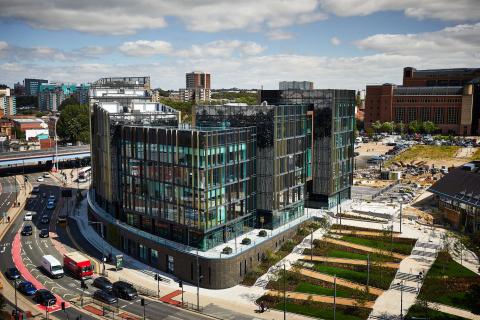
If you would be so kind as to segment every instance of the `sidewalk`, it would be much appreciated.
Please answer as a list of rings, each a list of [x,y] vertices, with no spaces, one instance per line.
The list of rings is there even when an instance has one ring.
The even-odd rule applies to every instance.
[[[157,281],[154,280],[154,275],[159,274],[170,281],[169,283],[161,281],[159,286],[160,290],[160,297],[164,297],[171,294],[179,289],[177,279],[171,275],[151,267],[129,256],[112,246],[107,242],[103,240],[99,234],[88,224],[87,205],[86,197],[81,203],[78,211],[78,215],[72,216],[84,238],[99,251],[114,256],[118,254],[123,254],[124,268],[116,272],[113,265],[105,263],[105,267],[108,272],[108,276],[112,281],[116,281],[120,279],[126,280],[152,291],[157,292]],[[222,319],[238,319],[242,320],[259,319],[283,319],[283,312],[275,310],[271,310],[267,313],[261,314],[255,312],[259,308],[254,302],[266,292],[263,287],[255,286],[249,287],[239,285],[227,289],[215,290],[200,288],[200,305],[203,309],[203,314],[210,315]],[[192,305],[197,305],[196,286],[183,282],[184,296],[184,301]],[[291,313],[289,313],[288,318],[294,320],[312,319],[311,318]],[[301,256],[301,251],[295,251],[289,255]],[[172,299],[180,302],[181,295],[179,294]],[[310,235],[306,237],[310,240]],[[309,241],[306,245],[310,246]]]
[[[438,303],[431,303],[431,301],[428,305],[432,308],[441,312],[473,320],[480,320],[480,315],[473,314],[472,312],[465,310]]]

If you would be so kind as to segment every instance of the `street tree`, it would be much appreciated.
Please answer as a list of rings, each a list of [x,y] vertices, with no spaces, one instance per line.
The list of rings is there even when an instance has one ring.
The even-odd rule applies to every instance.
[[[57,123],[57,132],[59,137],[64,140],[74,143],[76,143],[80,141],[84,143],[89,143],[89,130],[89,109],[88,105],[80,105],[66,105],[61,112],[60,117]]]

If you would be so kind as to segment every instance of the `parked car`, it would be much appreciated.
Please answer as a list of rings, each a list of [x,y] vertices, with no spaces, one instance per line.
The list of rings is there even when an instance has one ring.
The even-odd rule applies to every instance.
[[[32,235],[33,231],[33,229],[31,225],[24,225],[24,226],[21,232],[21,235],[26,236],[28,236]]]
[[[92,284],[94,286],[102,290],[107,292],[111,292],[112,290],[112,284],[107,278],[103,277],[98,277],[96,278],[95,278]]]
[[[8,268],[5,273],[6,277],[11,280],[19,279],[21,275],[17,268],[15,267],[10,267],[12,268]]]
[[[56,199],[54,195],[52,194],[51,193],[48,199],[48,201],[56,202],[55,201]]]
[[[40,289],[36,291],[34,298],[35,301],[40,304],[44,306],[51,306],[55,304],[56,304],[56,299],[54,295],[49,291],[45,289]]]
[[[32,189],[32,193],[39,193],[40,189],[39,186],[34,186]]]
[[[44,178],[41,176],[37,178],[37,182],[44,182]]]
[[[49,178],[50,176],[50,174],[46,172],[46,173],[43,174],[44,179],[45,178]]]
[[[49,230],[47,229],[41,229],[40,234],[39,232],[39,237],[42,238],[48,238],[49,236]]]
[[[93,297],[95,299],[108,304],[112,304],[117,303],[118,299],[118,298],[109,293],[102,290],[98,290],[94,292]]]
[[[138,294],[135,288],[130,284],[126,282],[122,281],[118,281],[114,283],[113,282],[112,288],[113,294],[118,297],[124,299],[128,300],[132,300],[138,297]]]
[[[40,222],[43,224],[48,224],[50,221],[50,219],[48,215],[43,215],[41,218]]]
[[[52,201],[48,201],[47,205],[47,209],[51,210],[55,209],[55,203]]]
[[[23,294],[29,296],[31,296],[35,294],[37,290],[35,286],[30,282],[26,281],[22,281],[24,282],[19,283],[17,287],[18,291],[19,291]]]

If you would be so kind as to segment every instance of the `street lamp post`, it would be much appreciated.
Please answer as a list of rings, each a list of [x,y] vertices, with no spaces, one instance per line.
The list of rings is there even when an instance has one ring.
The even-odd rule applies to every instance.
[[[336,320],[336,275],[334,275],[334,299],[333,312],[333,316],[334,320]]]
[[[48,312],[51,304],[54,304],[55,302],[54,300],[50,300],[47,302],[46,311],[45,309],[46,315],[46,319],[48,320]]]
[[[55,137],[55,158],[56,172],[58,172],[58,145],[57,128],[57,124],[59,117],[56,117],[55,120],[54,131]]]
[[[284,320],[286,320],[286,276],[287,278],[286,270],[286,266],[284,263],[283,268],[284,273],[283,276],[283,282],[284,304]]]
[[[15,312],[18,318],[18,312],[17,297],[17,279],[14,279],[14,283],[15,295]]]
[[[403,292],[404,280],[403,280],[399,283],[400,287],[401,294],[400,307],[400,320],[403,320]]]
[[[101,222],[90,221],[87,223],[91,224],[100,225],[101,237],[103,241],[102,242],[102,264],[103,266],[102,271],[102,275],[106,274],[105,273],[105,260],[104,239],[103,223]]]

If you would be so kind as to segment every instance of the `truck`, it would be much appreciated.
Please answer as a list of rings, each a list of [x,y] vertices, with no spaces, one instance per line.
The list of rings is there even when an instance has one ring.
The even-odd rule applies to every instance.
[[[64,267],[70,272],[78,279],[87,279],[92,277],[93,273],[93,267],[90,260],[85,256],[79,252],[75,251],[76,252],[65,253],[63,259],[64,257]]]
[[[63,268],[59,261],[54,257],[51,255],[44,255],[42,258],[41,265],[42,267],[49,276],[53,278],[59,278],[63,277],[64,273]]]

